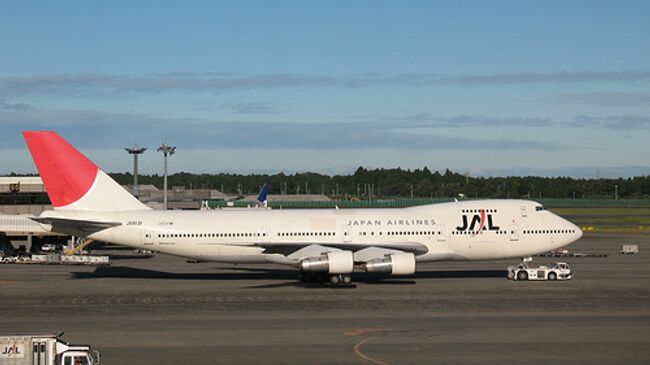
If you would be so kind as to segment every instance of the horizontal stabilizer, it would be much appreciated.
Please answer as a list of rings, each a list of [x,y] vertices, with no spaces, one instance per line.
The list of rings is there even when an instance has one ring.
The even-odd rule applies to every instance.
[[[98,220],[77,219],[62,217],[30,217],[30,219],[42,224],[46,224],[51,226],[51,230],[58,233],[80,236],[84,236],[110,228],[121,225],[121,222],[114,222]]]

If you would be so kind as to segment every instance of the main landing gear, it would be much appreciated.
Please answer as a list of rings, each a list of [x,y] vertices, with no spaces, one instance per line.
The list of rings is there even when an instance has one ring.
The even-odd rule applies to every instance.
[[[352,284],[352,278],[351,274],[330,274],[322,272],[314,272],[300,271],[299,276],[299,280],[303,282],[313,282],[328,283],[333,286],[347,286]]]
[[[329,275],[329,283],[333,285],[333,286],[344,285],[350,285],[352,281],[351,275],[349,274],[332,274],[334,275]]]

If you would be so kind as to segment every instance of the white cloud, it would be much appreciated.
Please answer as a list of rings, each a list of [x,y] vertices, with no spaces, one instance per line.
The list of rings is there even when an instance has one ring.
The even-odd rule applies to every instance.
[[[0,78],[0,97],[9,97],[36,95],[85,97],[103,95],[120,95],[127,93],[205,92],[212,93],[219,93],[242,90],[289,88],[360,88],[379,87],[392,85],[410,87],[427,87],[445,85],[493,85],[555,83],[612,82],[616,83],[645,82],[650,81],[650,71],[613,71],[607,72],[585,71],[570,72],[562,71],[543,73],[530,72],[477,75],[470,74],[445,76],[432,73],[393,74],[367,73],[344,76],[296,74],[290,73],[265,74],[215,73],[199,73],[183,72],[144,75],[76,74],[41,75]]]

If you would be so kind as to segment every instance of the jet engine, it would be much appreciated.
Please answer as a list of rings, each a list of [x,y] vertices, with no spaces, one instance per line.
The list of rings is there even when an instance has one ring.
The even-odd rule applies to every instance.
[[[414,253],[397,253],[388,255],[381,259],[374,259],[366,262],[365,269],[368,272],[389,272],[393,275],[409,275],[414,273],[416,264]]]
[[[351,251],[333,251],[325,253],[320,256],[316,257],[307,258],[301,261],[300,265],[302,270],[309,272],[325,272],[331,274],[347,274],[352,272],[354,263],[353,259],[353,255]]]

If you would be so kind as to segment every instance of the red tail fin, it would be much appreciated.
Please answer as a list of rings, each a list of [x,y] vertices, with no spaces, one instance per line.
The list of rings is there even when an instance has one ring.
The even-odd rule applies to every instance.
[[[97,177],[98,167],[53,131],[25,131],[23,134],[40,175],[45,185],[51,202],[54,207],[61,207],[75,202],[88,192]]]

